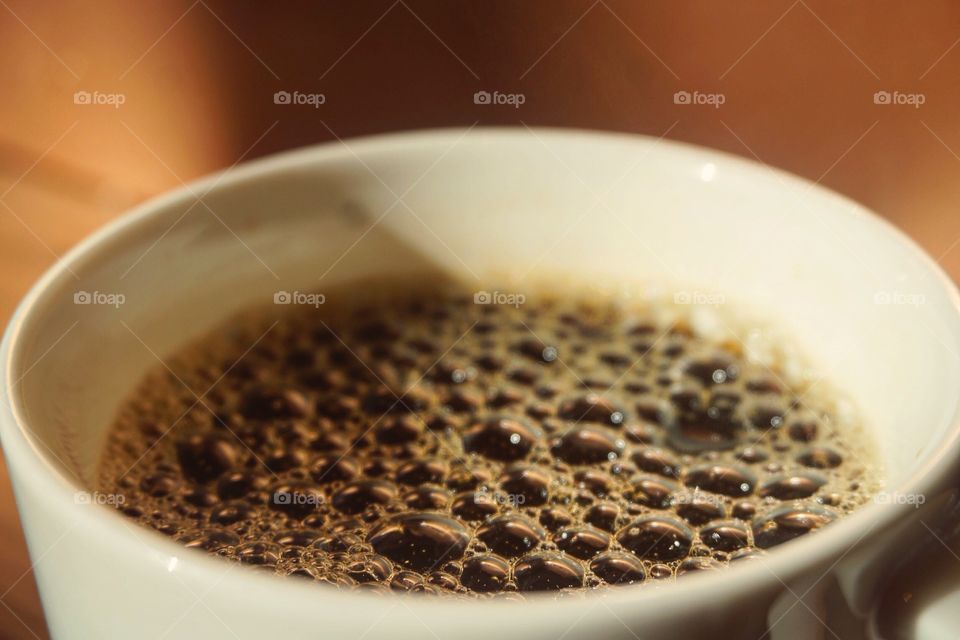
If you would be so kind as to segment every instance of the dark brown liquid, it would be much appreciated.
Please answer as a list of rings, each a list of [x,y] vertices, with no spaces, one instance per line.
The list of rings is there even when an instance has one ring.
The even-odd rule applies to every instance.
[[[328,296],[329,304],[285,314],[277,324],[249,319],[232,323],[181,354],[165,368],[154,371],[122,409],[104,455],[102,489],[124,495],[123,513],[191,547],[268,570],[353,588],[482,593],[591,588],[671,578],[692,571],[715,570],[822,527],[865,502],[877,479],[854,434],[841,429],[829,403],[805,388],[788,388],[779,369],[748,362],[737,343],[715,344],[696,336],[683,320],[664,321],[657,309],[602,300],[542,297],[519,306],[475,303],[473,294],[399,293],[368,296],[364,303],[333,303],[354,298],[347,290]]]

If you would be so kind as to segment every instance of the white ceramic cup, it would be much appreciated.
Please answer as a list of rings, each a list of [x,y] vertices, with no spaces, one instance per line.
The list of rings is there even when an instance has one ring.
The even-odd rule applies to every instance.
[[[211,637],[367,638],[549,638],[758,637],[770,626],[772,637],[833,637],[832,628],[866,614],[884,577],[924,531],[917,518],[933,527],[947,504],[957,461],[960,333],[957,293],[942,271],[906,237],[853,202],[796,178],[722,153],[630,135],[539,129],[478,129],[404,133],[322,145],[266,158],[184,187],[139,207],[82,243],[53,267],[29,293],[11,323],[2,345],[3,402],[0,431],[49,626],[56,638]],[[277,291],[312,291],[375,273],[413,273],[426,267],[442,270],[483,290],[499,282],[493,274],[568,273],[592,283],[634,282],[725,305],[778,325],[830,384],[852,399],[877,443],[889,496],[819,531],[723,572],[696,574],[659,587],[627,587],[560,600],[535,595],[523,603],[364,595],[276,577],[194,552],[137,525],[87,494],[107,428],[120,402],[147,369],[243,307],[268,302]],[[896,496],[925,496],[921,509]]]

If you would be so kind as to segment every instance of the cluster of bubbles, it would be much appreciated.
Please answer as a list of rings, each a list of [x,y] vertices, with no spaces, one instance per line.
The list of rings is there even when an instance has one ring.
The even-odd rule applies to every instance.
[[[866,502],[877,480],[871,466],[859,459],[856,434],[838,426],[828,398],[784,384],[778,372],[747,360],[736,343],[714,343],[696,335],[682,320],[665,324],[649,309],[602,300],[562,300],[546,297],[519,307],[474,304],[470,296],[407,293],[350,305],[288,314],[261,338],[262,321],[237,321],[177,356],[173,371],[154,371],[122,409],[104,455],[101,486],[126,498],[119,510],[190,547],[277,573],[363,590],[519,595],[526,591],[575,590],[671,579],[689,572],[716,570],[818,529]],[[213,385],[202,403],[195,399]]]

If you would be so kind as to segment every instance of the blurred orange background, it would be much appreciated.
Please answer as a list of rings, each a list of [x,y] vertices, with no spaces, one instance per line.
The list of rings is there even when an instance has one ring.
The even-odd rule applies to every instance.
[[[804,176],[855,198],[907,231],[955,278],[960,276],[960,117],[960,4],[946,0],[849,0],[765,0],[718,2],[710,0],[491,0],[459,3],[413,0],[253,3],[206,0],[187,1],[53,0],[42,3],[0,0],[0,87],[0,318],[5,322],[33,280],[72,244],[140,200],[206,173],[282,149],[370,133],[437,126],[542,125],[627,131],[691,142],[739,154]],[[9,485],[4,472],[0,492],[0,637],[47,637]],[[522,106],[474,103],[476,91],[524,94]],[[323,104],[276,104],[274,93],[323,94]],[[721,105],[684,103],[675,93],[720,94]]]

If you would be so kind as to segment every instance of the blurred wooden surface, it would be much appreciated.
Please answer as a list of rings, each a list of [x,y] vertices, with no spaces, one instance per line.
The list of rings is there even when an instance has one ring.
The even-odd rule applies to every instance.
[[[570,126],[631,131],[698,143],[740,154],[815,179],[868,205],[915,237],[955,278],[960,276],[960,118],[960,5],[946,0],[858,0],[842,3],[817,0],[630,2],[625,0],[491,1],[451,5],[441,1],[291,2],[271,5],[269,12],[243,3],[100,0],[96,2],[3,0],[0,4],[0,80],[5,99],[0,102],[0,320],[6,321],[21,296],[46,267],[81,238],[142,198],[236,161],[295,146],[372,132],[434,126],[493,124]],[[0,488],[0,638],[47,637],[5,471]],[[478,90],[525,94],[521,108],[473,103]],[[274,104],[276,91],[324,93],[322,106]],[[724,94],[721,108],[674,103],[676,91]],[[923,94],[920,108],[873,102],[875,91]],[[77,91],[124,95],[120,107],[74,103]]]

